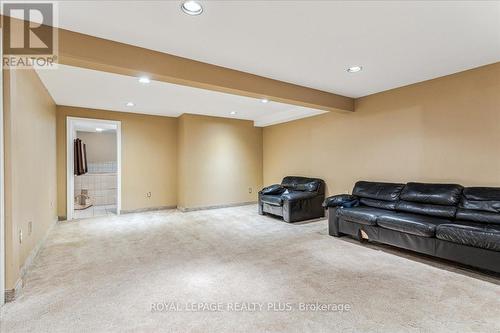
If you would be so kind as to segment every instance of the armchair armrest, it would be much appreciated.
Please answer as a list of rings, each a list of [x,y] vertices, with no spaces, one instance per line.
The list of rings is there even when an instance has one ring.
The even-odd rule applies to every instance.
[[[263,188],[260,192],[260,194],[266,195],[270,195],[281,194],[286,191],[286,188],[284,187],[280,184],[274,184]]]
[[[285,201],[294,201],[310,199],[318,196],[317,192],[297,191],[289,191],[289,192],[282,195],[282,199]]]
[[[350,195],[346,194],[340,194],[342,195],[337,195],[326,198],[324,202],[323,201],[323,206],[325,209],[329,207],[346,207],[348,208],[353,207],[359,205],[359,200],[357,196]]]

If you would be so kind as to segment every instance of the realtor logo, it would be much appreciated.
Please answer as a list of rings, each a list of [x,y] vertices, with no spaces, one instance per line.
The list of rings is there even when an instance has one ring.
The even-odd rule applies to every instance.
[[[8,68],[29,68],[34,67],[55,68],[57,55],[57,30],[54,28],[55,24],[55,8],[56,4],[51,2],[2,2],[3,24],[3,65]]]

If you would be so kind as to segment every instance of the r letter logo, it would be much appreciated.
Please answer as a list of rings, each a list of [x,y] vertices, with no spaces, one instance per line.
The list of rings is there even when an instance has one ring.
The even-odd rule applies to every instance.
[[[3,20],[3,65],[8,68],[29,68],[34,67],[41,68],[55,68],[57,56],[57,31],[54,27],[55,23],[55,3],[47,2],[36,2],[32,3],[22,2],[3,2],[2,6]]]

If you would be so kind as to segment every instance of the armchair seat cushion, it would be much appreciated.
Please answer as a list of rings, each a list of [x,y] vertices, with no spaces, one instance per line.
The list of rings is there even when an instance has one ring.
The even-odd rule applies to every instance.
[[[279,194],[275,195],[261,195],[260,199],[261,199],[262,202],[265,203],[276,206],[282,206],[283,204],[282,194]]]
[[[451,224],[443,224],[437,227],[436,234],[437,238],[455,243],[496,251],[500,251],[500,225],[491,225],[479,223],[458,221]]]
[[[451,221],[445,219],[415,214],[405,213],[389,212],[378,217],[377,223],[380,227],[388,229],[406,233],[424,237],[434,237],[436,232],[436,227],[442,224],[451,223]]]
[[[387,210],[361,206],[362,207],[354,207],[348,208],[342,207],[337,209],[337,215],[348,221],[355,222],[360,224],[369,225],[376,225],[377,218],[381,215],[386,214]]]

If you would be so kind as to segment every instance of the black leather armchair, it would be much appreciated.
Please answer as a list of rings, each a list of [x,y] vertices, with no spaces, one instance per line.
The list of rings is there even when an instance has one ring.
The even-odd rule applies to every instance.
[[[281,216],[285,222],[295,222],[317,218],[324,217],[325,213],[322,205],[325,195],[325,184],[323,180],[314,178],[288,176],[282,179],[281,184],[270,185],[259,192],[259,214],[263,215],[266,213],[274,215]]]

